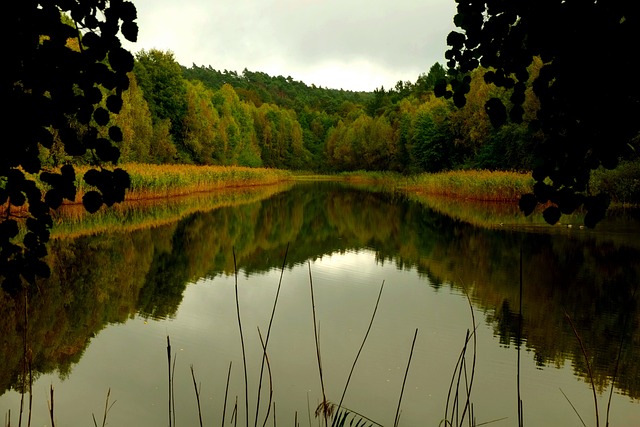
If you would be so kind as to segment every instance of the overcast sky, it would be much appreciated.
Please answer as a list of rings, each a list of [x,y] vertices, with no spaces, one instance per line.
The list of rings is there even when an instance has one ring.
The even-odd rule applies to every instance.
[[[138,12],[139,37],[137,43],[125,46],[133,52],[155,48],[165,51],[171,50],[179,63],[188,67],[194,64],[208,66],[218,70],[261,71],[273,76],[289,76],[306,84],[339,89],[371,91],[381,86],[392,88],[398,80],[415,82],[421,73],[426,73],[435,62],[445,65],[446,36],[454,28],[455,0],[133,0]]]

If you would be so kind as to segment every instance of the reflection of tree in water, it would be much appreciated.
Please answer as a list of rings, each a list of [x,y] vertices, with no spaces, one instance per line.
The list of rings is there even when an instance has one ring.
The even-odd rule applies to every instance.
[[[523,341],[539,365],[560,364],[570,358],[577,372],[584,377],[586,370],[581,349],[563,313],[569,312],[589,350],[598,384],[605,386],[613,372],[621,341],[623,342],[617,386],[632,397],[640,397],[638,293],[633,293],[640,276],[639,249],[589,237],[581,238],[543,234],[531,234],[480,229],[439,214],[422,205],[395,195],[354,190],[334,184],[299,186],[260,202],[196,213],[174,224],[127,233],[101,234],[66,240],[55,240],[50,247],[51,279],[40,286],[41,294],[32,296],[30,306],[30,333],[37,371],[68,370],[79,358],[90,339],[108,323],[125,321],[137,312],[150,317],[174,316],[188,282],[221,274],[233,274],[233,251],[239,267],[246,275],[281,267],[287,244],[291,244],[287,261],[288,267],[334,252],[367,248],[375,250],[377,262],[393,262],[400,268],[415,268],[435,288],[465,286],[475,303],[483,310],[503,346],[516,342],[518,323],[520,247],[524,255]],[[10,301],[1,301],[0,331],[5,338],[0,349],[0,358],[8,362],[0,370],[0,388],[17,383],[20,359],[20,321]]]
[[[501,344],[507,346],[512,343],[517,346],[521,344],[521,334],[519,330],[522,320],[522,316],[518,313],[511,310],[509,300],[505,299],[500,308],[493,313],[488,315],[488,320],[490,323],[494,323],[494,331],[499,337]]]

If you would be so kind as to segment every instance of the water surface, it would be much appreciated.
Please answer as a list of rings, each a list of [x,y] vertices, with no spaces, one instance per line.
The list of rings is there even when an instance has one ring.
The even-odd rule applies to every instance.
[[[383,281],[384,287],[373,325],[347,390],[343,405],[384,425],[392,425],[402,391],[401,425],[437,425],[444,416],[449,388],[467,333],[476,323],[476,361],[471,398],[477,423],[506,418],[493,425],[517,425],[518,357],[525,425],[582,425],[567,398],[588,424],[595,425],[595,411],[585,356],[586,352],[598,394],[598,407],[602,425],[613,382],[610,425],[637,426],[640,419],[640,318],[638,314],[639,238],[636,214],[613,217],[596,230],[473,226],[457,217],[445,216],[439,206],[410,201],[402,195],[373,192],[329,183],[305,184],[237,206],[198,210],[179,219],[159,224],[55,238],[49,249],[53,275],[28,302],[28,343],[35,375],[32,425],[49,425],[47,405],[50,385],[54,385],[56,425],[86,425],[102,418],[107,390],[113,403],[107,418],[109,425],[168,426],[167,335],[175,361],[174,386],[176,424],[198,425],[198,414],[191,369],[192,365],[199,388],[204,423],[221,424],[227,375],[232,365],[225,417],[229,423],[237,398],[238,424],[245,422],[244,370],[236,301],[236,288],[245,347],[249,390],[249,419],[254,424],[262,353],[259,331],[266,338],[278,288],[279,293],[267,348],[271,378],[264,376],[258,421],[262,425],[271,390],[277,423],[308,425],[322,394],[314,337],[312,284],[326,398],[338,402],[369,324]],[[20,402],[23,321],[21,301],[3,303],[0,379],[0,410],[16,425]],[[404,390],[403,382],[416,329],[417,335]],[[471,373],[472,346],[465,359]],[[520,258],[522,253],[522,299],[520,295]]]

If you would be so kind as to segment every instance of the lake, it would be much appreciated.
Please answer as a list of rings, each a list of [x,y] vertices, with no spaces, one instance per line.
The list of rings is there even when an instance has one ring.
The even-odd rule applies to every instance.
[[[271,189],[244,189],[209,200],[167,201],[142,208],[129,205],[111,216],[79,218],[80,213],[59,214],[47,258],[53,274],[29,298],[26,310],[22,299],[0,301],[0,411],[6,424],[17,425],[23,384],[28,382],[24,361],[25,335],[33,380],[32,426],[50,426],[49,406],[53,387],[55,425],[101,425],[107,405],[107,425],[164,426],[197,426],[200,414],[204,424],[272,425],[319,425],[314,413],[324,394],[329,402],[342,403],[356,420],[363,416],[385,426],[393,425],[397,413],[401,426],[436,426],[456,408],[462,417],[468,388],[476,424],[518,426],[518,395],[522,402],[524,426],[579,426],[596,424],[593,381],[600,424],[631,427],[640,425],[640,217],[636,210],[616,210],[594,230],[580,228],[578,215],[552,228],[533,218],[522,218],[515,207],[438,200],[328,182],[289,185]],[[28,393],[22,423],[26,426]]]

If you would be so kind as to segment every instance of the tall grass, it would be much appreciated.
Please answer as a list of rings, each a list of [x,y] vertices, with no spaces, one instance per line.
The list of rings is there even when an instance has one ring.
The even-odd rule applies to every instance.
[[[229,166],[164,165],[131,163],[118,166],[128,172],[130,179],[130,187],[125,194],[125,201],[156,200],[207,192],[231,188],[236,189],[270,185],[293,181],[293,174],[289,171],[276,169]],[[74,201],[64,200],[63,205],[81,205],[83,196],[89,191],[96,190],[93,186],[87,184],[82,178],[90,166],[75,166],[75,182],[76,192]],[[35,180],[37,187],[44,193],[50,189],[49,185],[41,181],[37,175],[31,174],[25,174],[31,179]],[[25,215],[28,209],[28,203],[21,206],[12,206],[12,213],[19,217]],[[0,204],[0,214],[4,214],[8,207],[8,203]],[[48,172],[59,172],[59,170],[53,169]]]
[[[403,186],[407,190],[415,192],[472,200],[478,200],[508,202],[518,201],[522,194],[532,192],[534,181],[530,174],[501,171],[469,170],[467,171],[451,171],[432,174],[427,173],[408,178]]]
[[[530,174],[500,171],[476,170],[458,170],[435,173],[424,173],[407,176],[392,172],[368,171],[345,172],[339,175],[342,180],[351,184],[372,186],[377,189],[398,190],[410,193],[445,196],[459,199],[493,201],[506,201],[511,202],[519,200],[521,195],[532,191],[534,182]]]
[[[126,200],[150,199],[177,196],[231,187],[244,187],[273,184],[291,179],[291,173],[285,170],[261,168],[254,168],[231,166],[162,165],[161,165],[132,163],[120,166],[130,174],[131,186],[126,195]],[[92,189],[81,179],[86,169],[81,167],[76,170],[76,184],[78,189],[76,198],[77,202],[81,201],[83,194]]]

